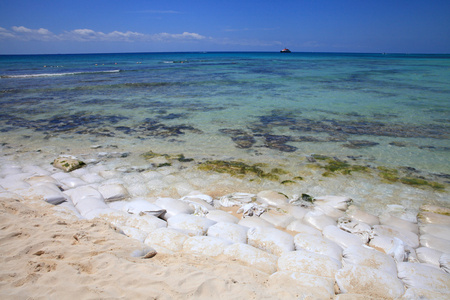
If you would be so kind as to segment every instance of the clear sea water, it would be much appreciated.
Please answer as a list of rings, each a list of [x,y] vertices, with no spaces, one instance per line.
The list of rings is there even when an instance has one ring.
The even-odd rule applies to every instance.
[[[121,54],[0,56],[0,128],[2,148],[15,149],[16,154],[37,151],[40,155],[77,154],[99,151],[124,151],[132,154],[123,159],[132,164],[145,164],[140,154],[150,150],[157,153],[182,154],[195,160],[195,164],[184,166],[204,182],[194,188],[220,183],[211,179],[221,175],[220,182],[231,181],[226,190],[239,189],[258,190],[270,188],[289,193],[331,193],[350,194],[361,201],[378,202],[389,199],[386,203],[400,202],[397,197],[409,197],[449,202],[447,190],[405,185],[398,182],[387,182],[378,175],[379,167],[400,170],[404,176],[413,176],[446,185],[450,182],[450,55],[284,53],[136,53]],[[242,161],[248,164],[265,163],[265,169],[283,168],[293,176],[280,175],[280,180],[258,181],[251,177],[236,178],[214,173],[199,176],[195,165],[208,160]],[[350,175],[323,176],[324,169],[314,167],[313,154],[331,157],[336,160],[370,167],[373,173],[354,172]],[[300,176],[303,180],[282,181]]]

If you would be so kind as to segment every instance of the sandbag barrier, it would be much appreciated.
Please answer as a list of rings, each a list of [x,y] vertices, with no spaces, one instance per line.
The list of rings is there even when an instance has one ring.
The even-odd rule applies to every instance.
[[[165,197],[151,198],[145,196],[149,189],[147,178],[163,178],[163,174],[154,174],[124,173],[99,167],[79,169],[71,172],[37,166],[21,167],[19,163],[0,167],[0,196],[17,199],[38,199],[53,205],[56,212],[67,218],[90,219],[99,218],[112,224],[124,234],[139,241],[161,253],[183,252],[220,259],[232,259],[271,276],[267,284],[296,285],[299,294],[324,299],[346,294],[388,299],[405,298],[450,299],[450,209],[425,204],[417,214],[403,213],[401,206],[396,205],[395,211],[386,211],[377,216],[364,211],[352,203],[350,198],[343,196],[322,196],[311,198],[288,197],[275,191],[263,191],[257,194],[235,193],[214,198],[208,195],[193,191],[178,199]],[[240,214],[228,212],[232,208]]]

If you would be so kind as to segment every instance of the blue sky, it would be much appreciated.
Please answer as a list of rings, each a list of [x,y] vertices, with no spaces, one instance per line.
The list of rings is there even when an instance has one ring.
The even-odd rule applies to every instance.
[[[185,51],[278,51],[286,46],[296,52],[362,52],[417,53],[450,53],[450,0],[377,0],[342,0],[338,1],[324,0],[258,0],[228,0],[220,1],[186,0],[164,1],[122,0],[0,0],[0,54],[85,53]]]

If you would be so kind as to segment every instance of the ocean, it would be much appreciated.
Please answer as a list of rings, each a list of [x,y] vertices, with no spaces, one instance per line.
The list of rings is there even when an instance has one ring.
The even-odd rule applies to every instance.
[[[158,170],[176,185],[184,181],[184,190],[177,189],[178,195],[193,189],[216,195],[238,191],[255,192],[266,189],[273,189],[291,196],[305,194],[316,196],[323,194],[340,194],[349,196],[373,213],[388,205],[416,207],[425,202],[449,206],[450,160],[450,55],[310,53],[124,53],[120,54],[29,55],[0,56],[0,146],[3,155],[48,164],[59,154],[72,154],[89,160],[110,153],[123,153],[109,162],[111,167],[133,166],[138,170]],[[162,188],[155,188],[153,195],[165,194],[171,188],[168,180]],[[154,162],[157,155],[162,163]]]

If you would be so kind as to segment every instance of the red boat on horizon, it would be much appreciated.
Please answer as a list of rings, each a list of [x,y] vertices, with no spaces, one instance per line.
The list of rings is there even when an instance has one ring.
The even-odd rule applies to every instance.
[[[291,52],[288,48],[285,48],[279,52],[283,53],[291,53]]]

